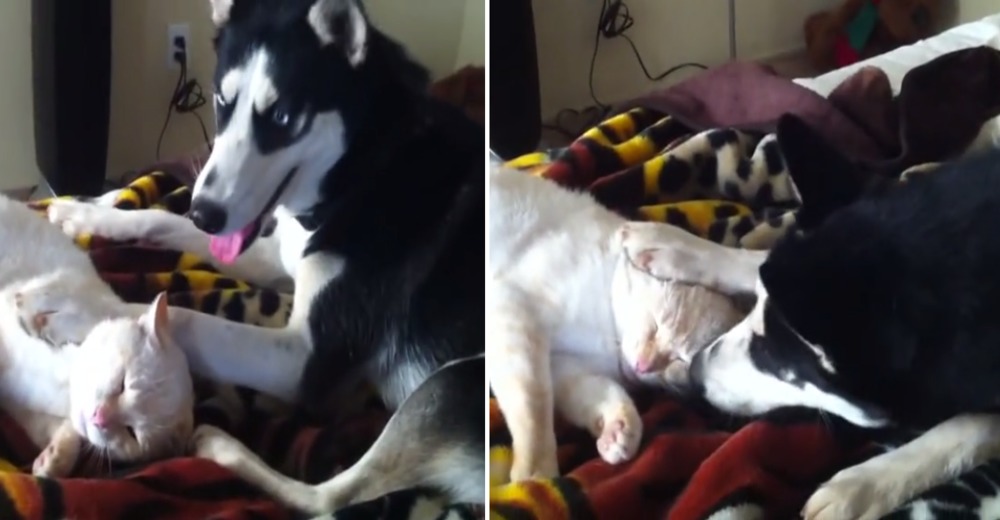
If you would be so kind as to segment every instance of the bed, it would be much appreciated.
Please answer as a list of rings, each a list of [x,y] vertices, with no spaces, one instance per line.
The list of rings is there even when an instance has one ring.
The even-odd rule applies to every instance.
[[[598,201],[632,218],[668,222],[726,246],[767,249],[794,223],[798,202],[787,170],[790,153],[814,175],[843,175],[819,161],[808,163],[816,151],[832,149],[856,164],[857,173],[872,182],[896,182],[907,175],[932,170],[935,164],[989,146],[1000,146],[1000,19],[1000,14],[951,29],[933,38],[816,78],[784,79],[763,66],[743,63],[728,64],[618,106],[614,114],[566,147],[529,154],[507,161],[507,165],[592,193]],[[495,401],[490,402],[491,512],[494,518],[612,518],[725,519],[796,518],[809,495],[836,472],[911,438],[913,432],[895,432],[876,438],[809,410],[784,410],[753,421],[734,421],[699,405],[649,392],[635,396],[643,416],[645,434],[640,454],[630,463],[613,467],[598,459],[591,434],[561,424],[557,429],[562,477],[546,481],[507,483],[505,476],[511,460],[510,441]],[[991,462],[949,483],[927,491],[890,515],[896,519],[995,518],[1000,492],[1000,462]],[[800,132],[804,123],[812,132]]]

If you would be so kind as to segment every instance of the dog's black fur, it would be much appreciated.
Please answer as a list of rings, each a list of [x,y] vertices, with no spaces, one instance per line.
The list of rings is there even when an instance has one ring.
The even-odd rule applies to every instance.
[[[758,365],[764,357],[777,364],[798,366],[797,372],[855,402],[872,404],[887,412],[898,425],[929,426],[960,413],[993,409],[1000,401],[1000,198],[1000,150],[950,163],[933,172],[886,189],[882,182],[879,189],[844,207],[829,202],[823,211],[809,216],[804,234],[792,234],[776,246],[760,269],[761,280],[768,291],[770,301],[765,311],[766,339],[751,351]],[[835,367],[835,375],[819,368],[816,356],[792,334],[781,334],[793,330],[821,348]],[[815,150],[809,164],[825,164],[834,170],[851,166],[827,150]],[[847,179],[836,193],[857,192],[857,179]],[[802,194],[806,205],[823,190],[807,187]],[[814,181],[796,182],[804,187]]]
[[[320,47],[305,15],[316,0],[237,0],[215,40],[219,59],[217,83],[228,69],[263,40],[282,60],[273,64],[275,87],[282,94],[278,107],[293,113],[339,110],[345,124],[346,152],[324,179],[318,204],[297,218],[312,234],[303,256],[329,252],[344,259],[344,271],[317,294],[308,318],[314,349],[301,380],[301,402],[322,409],[334,388],[375,363],[391,378],[405,379],[413,366],[424,372],[484,352],[485,180],[485,131],[456,108],[428,96],[428,73],[406,55],[401,47],[369,24],[365,59],[355,68],[336,45]],[[396,415],[415,414],[399,424],[405,437],[424,446],[424,456],[431,457],[436,446],[446,443],[463,448],[468,459],[480,462],[469,466],[469,479],[484,477],[485,418],[481,407],[445,396],[484,396],[485,365],[482,356],[451,365],[430,378],[399,410]],[[296,135],[271,135],[268,123],[253,121],[262,152],[294,142]],[[339,41],[350,40],[350,22],[332,24]],[[219,118],[220,131],[226,126],[228,116],[223,108]],[[414,451],[412,444],[396,448]]]

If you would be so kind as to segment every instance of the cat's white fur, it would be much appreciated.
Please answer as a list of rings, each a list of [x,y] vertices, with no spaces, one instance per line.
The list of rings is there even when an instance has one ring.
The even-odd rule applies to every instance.
[[[704,288],[658,280],[640,271],[624,247],[631,225],[625,219],[603,207],[585,193],[567,190],[548,180],[496,166],[490,172],[489,215],[489,266],[487,284],[487,351],[490,384],[512,435],[514,456],[511,480],[557,475],[553,409],[569,421],[594,433],[601,456],[611,464],[628,460],[637,452],[642,430],[641,419],[625,387],[635,384],[667,386],[685,382],[686,365],[695,351],[737,323],[744,314],[732,299]],[[657,224],[666,233],[676,233],[680,245],[687,232],[675,227]]]
[[[35,462],[34,473],[47,476],[66,476],[72,469],[81,448],[90,445],[112,460],[129,462],[183,452],[193,428],[193,387],[183,352],[166,337],[167,318],[165,298],[161,295],[149,308],[124,304],[100,278],[88,256],[58,229],[24,205],[0,195],[0,319],[0,406],[19,423],[38,446],[45,448]]]

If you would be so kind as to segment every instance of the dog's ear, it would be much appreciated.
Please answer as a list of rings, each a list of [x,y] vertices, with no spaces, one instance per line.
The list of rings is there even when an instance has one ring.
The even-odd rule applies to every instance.
[[[211,18],[216,27],[220,27],[229,21],[230,16],[234,2],[234,0],[209,0],[212,11]]]
[[[308,22],[315,32],[322,46],[335,45],[342,51],[350,64],[355,67],[359,66],[364,60],[366,55],[368,35],[368,24],[365,13],[360,3],[356,0],[316,0],[306,16]]]
[[[807,231],[817,226],[832,212],[857,200],[864,190],[863,175],[855,165],[831,146],[826,139],[799,117],[791,114],[780,117],[777,127],[777,139],[791,177],[801,199],[802,206],[797,215],[797,224],[802,230]]]

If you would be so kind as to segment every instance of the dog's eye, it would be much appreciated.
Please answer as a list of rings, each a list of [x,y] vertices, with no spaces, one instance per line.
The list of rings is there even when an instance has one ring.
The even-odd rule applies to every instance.
[[[279,126],[283,127],[287,126],[290,120],[289,114],[283,110],[277,109],[272,110],[272,118],[273,122]]]

